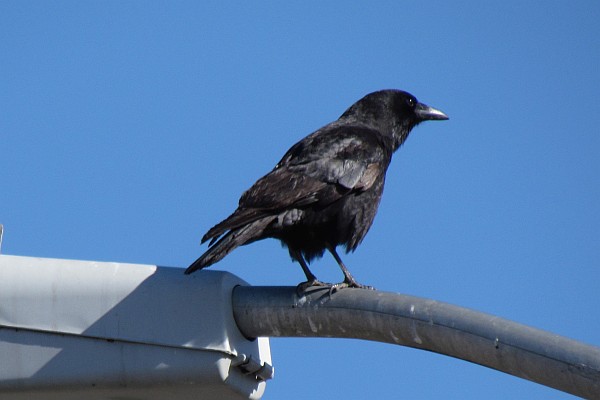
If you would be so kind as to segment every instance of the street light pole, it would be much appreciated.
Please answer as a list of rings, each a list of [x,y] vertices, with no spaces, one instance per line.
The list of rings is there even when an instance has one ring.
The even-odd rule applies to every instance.
[[[233,308],[235,320],[241,332],[248,337],[329,337],[367,339],[423,349],[469,361],[585,398],[600,399],[600,348],[484,313],[428,299],[380,291],[347,288],[331,293],[328,288],[315,288],[300,293],[296,287],[272,287],[238,286],[233,290]]]

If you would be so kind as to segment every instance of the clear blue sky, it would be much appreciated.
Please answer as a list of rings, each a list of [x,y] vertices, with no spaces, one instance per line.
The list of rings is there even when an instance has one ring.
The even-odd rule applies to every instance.
[[[198,243],[204,231],[232,212],[242,191],[271,169],[288,147],[315,129],[337,118],[348,106],[368,92],[384,88],[401,88],[450,115],[450,121],[422,123],[393,158],[379,215],[361,247],[343,259],[359,281],[386,290],[427,297],[487,312],[600,346],[600,2],[592,1],[262,2],[240,2],[2,1],[0,5],[0,223],[5,224],[4,254],[142,263],[185,267],[206,249]],[[439,355],[390,345],[351,340],[315,339],[273,339],[271,344],[277,377],[268,384],[264,399],[346,398],[491,399],[524,398],[566,399],[572,396],[495,371]],[[213,268],[230,271],[255,285],[295,285],[305,277],[277,242],[269,239],[237,250]],[[313,271],[323,280],[340,281],[339,271],[329,256],[313,264]]]

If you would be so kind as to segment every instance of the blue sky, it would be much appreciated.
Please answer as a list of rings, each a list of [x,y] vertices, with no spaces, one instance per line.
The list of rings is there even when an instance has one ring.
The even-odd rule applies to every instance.
[[[198,244],[203,233],[234,210],[240,194],[273,166],[293,143],[339,116],[350,104],[371,91],[386,88],[404,89],[450,115],[450,121],[425,123],[416,128],[390,164],[382,204],[372,229],[356,253],[342,257],[358,281],[385,290],[431,298],[487,312],[600,346],[600,133],[598,127],[600,115],[600,3],[595,1],[325,2],[56,2],[4,1],[0,3],[0,183],[0,222],[6,227],[2,253],[28,256],[143,263],[185,267],[206,249]],[[466,362],[412,349],[354,340],[280,338],[270,341],[277,377],[267,385],[265,399],[345,398],[494,399],[517,398],[567,399],[569,395]],[[213,268],[230,271],[254,285],[295,285],[305,277],[277,242],[269,239],[237,250]],[[342,279],[333,260],[328,256],[312,264],[315,275],[328,282]]]

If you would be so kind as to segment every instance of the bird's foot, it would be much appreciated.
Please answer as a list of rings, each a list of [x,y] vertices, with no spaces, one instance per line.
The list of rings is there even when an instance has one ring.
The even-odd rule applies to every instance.
[[[348,283],[344,282],[340,282],[342,283],[332,284],[330,287],[329,293],[329,297],[333,296],[331,295],[342,289],[345,288],[349,287]]]
[[[352,282],[354,283],[348,284],[348,287],[371,290],[376,290],[376,288],[372,286],[364,285],[357,282]]]
[[[360,289],[377,290],[372,286],[364,285],[359,283],[353,279],[349,279],[351,280],[344,280],[344,282],[338,284],[333,286],[337,286],[341,289],[342,288],[356,288]]]
[[[354,288],[372,290],[376,290],[374,287],[360,284],[354,280],[346,281],[334,284],[320,281],[316,279],[312,279],[302,283],[298,284],[296,291],[300,295],[307,290],[312,287],[329,287],[329,296],[344,288]]]
[[[297,285],[297,293],[301,293],[312,287],[329,287],[333,285],[330,283],[322,282],[316,279],[312,279],[301,283]]]
[[[353,280],[351,281],[346,281],[339,283],[330,285],[329,296],[330,296],[340,290],[346,288],[356,288],[361,289],[376,290],[375,288],[371,286],[363,285]]]

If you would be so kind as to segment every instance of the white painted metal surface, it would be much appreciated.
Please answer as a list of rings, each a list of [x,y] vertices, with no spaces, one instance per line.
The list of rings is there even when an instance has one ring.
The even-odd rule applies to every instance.
[[[223,399],[260,398],[272,373],[269,343],[265,337],[250,342],[239,332],[232,315],[231,294],[234,286],[247,284],[230,273],[208,271],[184,277],[182,269],[132,264],[46,259],[0,255],[0,398],[5,399],[163,399],[214,398]]]

